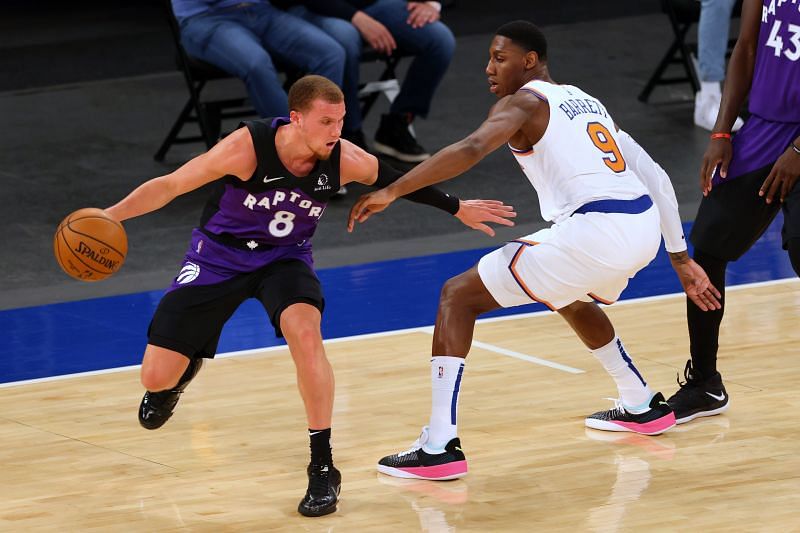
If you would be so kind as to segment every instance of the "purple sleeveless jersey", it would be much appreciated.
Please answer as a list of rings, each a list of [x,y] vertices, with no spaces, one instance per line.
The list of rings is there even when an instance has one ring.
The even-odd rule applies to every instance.
[[[800,133],[800,0],[763,0],[760,28],[752,83],[749,95],[749,110],[751,114],[743,127],[733,138],[733,158],[730,164],[727,179],[722,181],[716,171],[713,181],[715,185],[773,163]]]
[[[218,181],[205,207],[199,228],[193,231],[190,246],[181,269],[171,285],[170,290],[189,285],[205,285],[224,281],[236,275],[254,271],[274,261],[289,259],[298,259],[313,267],[310,240],[330,198],[339,188],[340,146],[338,142],[328,160],[318,162],[307,176],[299,177],[292,175],[281,162],[275,147],[275,136],[277,129],[289,121],[285,118],[250,121],[243,123],[252,136],[257,159],[257,168],[249,180],[243,181],[233,176],[225,176]]]

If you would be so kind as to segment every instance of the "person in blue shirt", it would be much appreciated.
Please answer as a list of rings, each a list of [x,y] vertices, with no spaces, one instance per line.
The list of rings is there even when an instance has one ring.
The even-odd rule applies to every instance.
[[[398,94],[392,102],[388,113],[382,116],[374,141],[375,151],[409,163],[421,162],[431,156],[410,133],[409,126],[416,116],[426,117],[429,113],[433,97],[451,61],[455,47],[455,39],[451,31],[440,19],[441,3],[432,1],[378,0],[279,0],[280,5],[317,26],[336,40],[343,48],[346,54],[343,89],[348,109],[342,136],[362,147],[366,147],[358,98],[360,60],[363,47],[367,44],[379,52],[389,55],[399,53],[413,57]]]
[[[326,33],[307,21],[277,8],[267,0],[171,0],[173,11],[179,24],[182,45],[190,56],[210,63],[243,80],[246,85],[250,99],[261,117],[289,116],[287,98],[276,65],[288,66],[301,72],[321,75],[342,86],[345,61],[344,47]]]

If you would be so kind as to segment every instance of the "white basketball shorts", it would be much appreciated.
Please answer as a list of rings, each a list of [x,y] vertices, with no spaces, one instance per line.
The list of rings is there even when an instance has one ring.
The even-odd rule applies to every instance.
[[[654,258],[659,248],[661,240],[659,215],[656,206],[638,214],[590,212],[583,214],[575,214],[558,224],[511,242],[481,258],[478,265],[480,278],[491,294],[502,307],[511,307],[540,301],[554,311],[577,301],[598,301],[604,303],[612,303],[617,300],[631,278]]]

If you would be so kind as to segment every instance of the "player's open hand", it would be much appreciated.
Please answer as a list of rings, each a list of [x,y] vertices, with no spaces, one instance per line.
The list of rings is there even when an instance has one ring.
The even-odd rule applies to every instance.
[[[712,284],[703,268],[692,259],[687,256],[681,261],[672,260],[672,265],[687,296],[703,311],[708,311],[721,309],[721,294]]]
[[[796,153],[790,146],[778,159],[772,168],[770,173],[759,190],[759,196],[764,197],[767,203],[771,203],[777,193],[781,202],[783,202],[795,185],[800,175],[800,154]]]
[[[363,224],[371,215],[383,211],[397,198],[385,188],[361,196],[352,207],[349,216],[347,228],[348,232],[353,232],[355,220]]]
[[[711,140],[703,157],[700,173],[700,187],[704,196],[707,196],[713,186],[711,182],[716,168],[719,166],[720,177],[726,179],[729,165],[733,155],[732,144],[730,139],[721,138]]]
[[[495,236],[495,231],[485,223],[490,222],[506,226],[514,226],[514,222],[510,218],[517,217],[513,207],[496,200],[486,200],[476,199],[474,200],[462,200],[458,211],[455,215],[462,223],[471,228],[485,233],[490,236]]]

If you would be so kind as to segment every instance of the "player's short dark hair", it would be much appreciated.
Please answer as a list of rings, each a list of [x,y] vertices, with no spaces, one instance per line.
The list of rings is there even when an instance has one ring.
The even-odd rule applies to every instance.
[[[496,30],[495,35],[506,37],[522,48],[527,52],[532,51],[536,52],[541,60],[547,60],[547,42],[542,32],[537,26],[530,22],[525,20],[516,20],[502,25]]]
[[[289,109],[301,112],[307,111],[314,100],[321,99],[328,103],[340,103],[344,101],[344,97],[340,88],[332,81],[324,77],[317,75],[306,75],[295,82],[291,87],[288,94],[288,105]]]

